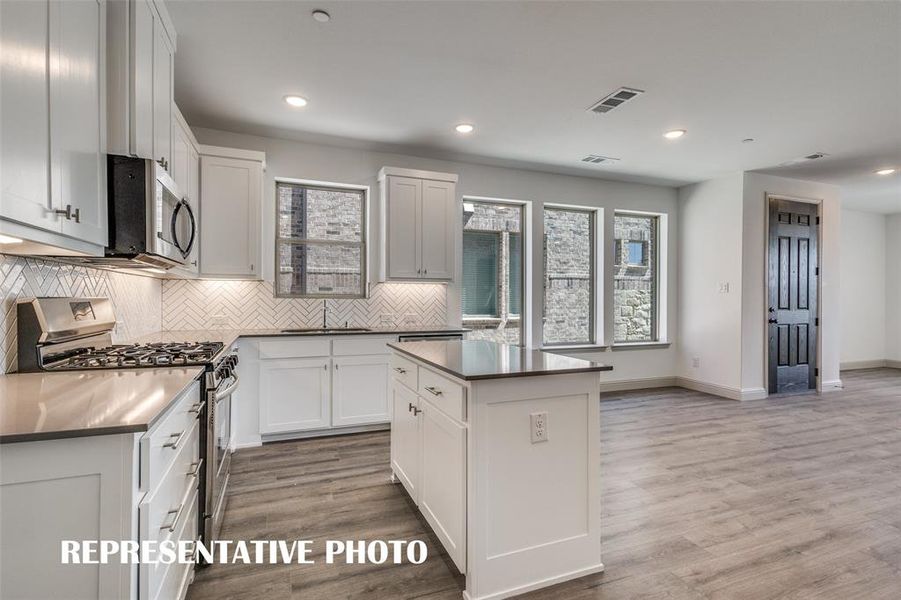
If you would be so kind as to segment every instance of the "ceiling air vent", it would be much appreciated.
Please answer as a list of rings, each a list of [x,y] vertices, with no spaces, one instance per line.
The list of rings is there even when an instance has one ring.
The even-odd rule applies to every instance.
[[[779,166],[791,166],[803,163],[814,160],[820,159],[829,156],[829,154],[822,152],[815,152],[808,155],[781,163]]]
[[[589,111],[599,114],[604,114],[635,98],[645,91],[632,88],[623,87],[605,97],[595,104],[588,108]]]
[[[581,159],[582,162],[593,164],[605,164],[619,161],[619,158],[610,157],[599,155],[593,155],[588,155]]]

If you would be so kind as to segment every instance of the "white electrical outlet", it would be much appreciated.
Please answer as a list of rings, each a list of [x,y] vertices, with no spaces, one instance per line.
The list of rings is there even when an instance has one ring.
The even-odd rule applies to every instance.
[[[408,326],[413,326],[418,325],[419,321],[419,315],[416,313],[407,313],[403,315],[403,325]]]
[[[700,358],[698,357],[693,357],[691,360],[692,367],[695,368],[699,368],[700,366]]]
[[[389,327],[394,325],[394,315],[390,313],[379,314],[379,320],[380,326],[387,326]]]
[[[531,427],[531,443],[536,443],[548,441],[548,433],[547,429],[548,419],[548,412],[530,413]]]
[[[729,282],[720,282],[719,285],[719,292],[722,293],[729,293],[730,291],[730,286]]]

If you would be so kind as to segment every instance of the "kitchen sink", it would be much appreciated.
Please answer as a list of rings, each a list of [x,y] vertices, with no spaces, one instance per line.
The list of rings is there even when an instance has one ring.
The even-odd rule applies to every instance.
[[[362,327],[334,327],[332,328],[304,328],[282,329],[281,333],[310,334],[321,334],[347,332],[366,332],[371,331],[371,329]]]

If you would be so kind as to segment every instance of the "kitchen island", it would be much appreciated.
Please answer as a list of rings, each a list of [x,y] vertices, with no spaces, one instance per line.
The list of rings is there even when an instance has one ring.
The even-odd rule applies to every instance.
[[[504,598],[603,570],[600,542],[600,471],[599,392],[601,372],[612,370],[610,366],[535,350],[484,341],[427,341],[391,344],[391,396],[392,404],[391,457],[392,479],[402,484],[466,580],[465,598],[472,600]]]

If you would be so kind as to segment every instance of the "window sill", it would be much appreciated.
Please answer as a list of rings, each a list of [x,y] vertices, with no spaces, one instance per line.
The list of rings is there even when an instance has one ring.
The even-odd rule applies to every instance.
[[[627,343],[616,343],[610,347],[614,351],[625,350],[636,350],[659,349],[665,349],[670,347],[672,343],[666,342],[631,342]]]
[[[538,349],[545,352],[551,352],[551,353],[560,351],[573,352],[578,352],[582,351],[586,352],[597,351],[605,351],[609,347],[602,345],[586,345],[560,345],[542,346]]]

